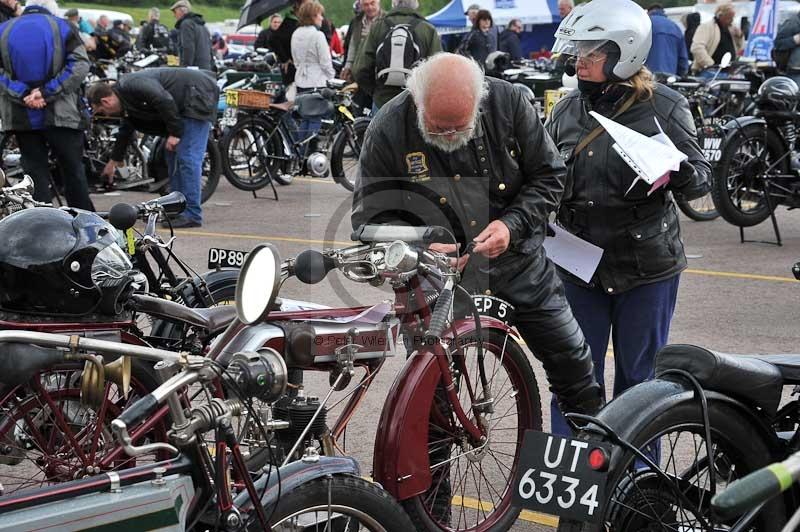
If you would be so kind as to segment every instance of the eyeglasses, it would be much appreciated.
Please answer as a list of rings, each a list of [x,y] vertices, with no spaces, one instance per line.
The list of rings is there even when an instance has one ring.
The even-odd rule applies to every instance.
[[[584,54],[579,51],[576,60],[586,63],[596,63],[604,60],[607,58],[607,54],[595,51],[592,51]]]
[[[476,127],[468,127],[461,129],[457,130],[453,130],[438,132],[433,132],[429,131],[426,133],[430,136],[439,137],[453,136],[458,135],[470,134]]]

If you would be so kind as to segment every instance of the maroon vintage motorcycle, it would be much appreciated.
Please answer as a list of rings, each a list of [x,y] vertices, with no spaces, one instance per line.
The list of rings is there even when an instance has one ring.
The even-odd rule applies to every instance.
[[[460,277],[447,256],[426,249],[435,232],[429,228],[367,227],[354,236],[363,244],[327,252],[306,251],[273,272],[274,290],[293,276],[305,283],[318,283],[334,268],[352,281],[377,286],[388,282],[395,294],[395,302],[355,308],[324,308],[314,304],[280,299],[262,314],[243,321],[236,319],[213,342],[207,356],[224,366],[238,353],[278,353],[287,362],[289,393],[272,405],[260,404],[259,419],[240,417],[236,426],[251,471],[268,464],[283,465],[314,452],[333,456],[342,446],[346,428],[388,357],[392,356],[401,334],[409,357],[390,389],[377,427],[372,476],[404,506],[419,530],[508,530],[520,512],[512,504],[512,487],[525,430],[541,430],[541,408],[535,374],[512,329],[503,319],[512,309],[500,300],[482,297],[479,306],[459,284]],[[132,465],[99,424],[71,424],[77,414],[57,403],[48,408],[63,413],[60,426],[45,425],[39,434],[18,434],[20,426],[38,426],[33,419],[43,407],[34,404],[17,417],[0,410],[0,434],[32,442],[22,457],[0,455],[0,466],[10,460],[24,460],[39,467],[35,451],[53,439],[60,445],[50,446],[45,454],[47,466],[85,476]],[[167,409],[163,407],[130,432],[133,444],[165,438]],[[308,371],[329,372],[330,387],[321,400],[305,392],[302,375]],[[98,450],[104,451],[96,471],[67,466]],[[467,318],[454,317],[454,302],[472,310]],[[264,289],[244,283],[237,287],[238,294]],[[328,421],[329,411],[343,402],[337,419]],[[47,392],[49,381],[39,379],[36,385]],[[478,307],[497,310],[493,315],[478,312]],[[68,439],[60,436],[61,432],[75,436]]]
[[[427,247],[435,231],[429,228],[365,226],[353,236],[363,244],[322,253],[309,250],[286,262],[275,276],[276,287],[292,276],[305,283],[319,283],[334,268],[353,281],[377,286],[389,282],[396,296],[394,304],[387,302],[370,307],[332,309],[279,300],[275,308],[249,323],[235,322],[219,338],[208,355],[224,365],[237,352],[277,351],[283,355],[289,370],[290,393],[265,415],[266,426],[276,428],[269,443],[244,437],[253,453],[267,446],[285,462],[298,458],[297,452],[313,445],[325,454],[333,453],[374,378],[392,352],[401,332],[409,357],[388,393],[379,421],[374,448],[373,478],[404,505],[419,530],[505,530],[513,524],[520,511],[512,506],[512,486],[525,430],[541,430],[541,407],[535,375],[511,327],[501,319],[512,309],[499,299],[480,298],[479,306],[458,283],[460,277],[447,256],[429,251]],[[329,372],[330,387],[321,401],[304,393],[302,376],[305,371]],[[346,402],[337,419],[327,422],[328,404],[337,392],[345,396],[337,400]],[[454,304],[460,297],[471,311],[467,318],[453,318]],[[478,313],[478,309],[496,308],[495,316]]]

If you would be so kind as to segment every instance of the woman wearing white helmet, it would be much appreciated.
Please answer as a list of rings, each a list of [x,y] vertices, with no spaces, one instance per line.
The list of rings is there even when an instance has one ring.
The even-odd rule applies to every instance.
[[[644,64],[651,46],[652,23],[644,10],[631,0],[595,0],[577,6],[559,25],[553,52],[567,57],[567,70],[577,71],[578,89],[557,103],[545,126],[568,164],[568,174],[557,222],[572,233],[604,249],[602,259],[590,284],[562,271],[567,298],[592,350],[597,380],[603,384],[606,349],[612,334],[615,364],[614,395],[652,376],[656,352],[666,343],[678,291],[679,274],[687,265],[672,197],[672,191],[694,200],[707,192],[710,167],[701,154],[688,104],[680,94],[656,83]],[[632,188],[636,175],[612,147],[614,141],[588,113],[593,110],[649,137],[660,133],[655,118],[678,149],[690,157],[670,177],[669,184],[649,194],[650,185],[641,180]],[[565,434],[570,431],[554,402],[552,407],[554,432]]]

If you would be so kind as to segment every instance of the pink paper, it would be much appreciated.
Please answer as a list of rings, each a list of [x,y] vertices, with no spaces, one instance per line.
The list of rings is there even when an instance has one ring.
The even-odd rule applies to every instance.
[[[653,193],[657,189],[666,185],[669,181],[671,172],[667,172],[662,176],[655,181],[650,189],[647,194],[648,196]]]

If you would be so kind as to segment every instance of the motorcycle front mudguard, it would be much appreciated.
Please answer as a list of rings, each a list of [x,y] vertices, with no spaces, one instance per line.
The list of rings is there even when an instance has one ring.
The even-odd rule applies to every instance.
[[[398,500],[406,500],[427,491],[432,481],[428,451],[429,416],[434,393],[441,377],[441,370],[433,355],[411,356],[392,385],[384,404],[376,434],[373,463],[373,478]],[[480,321],[483,330],[492,329],[518,336],[508,325],[498,320],[483,316]],[[455,321],[454,328],[460,337],[475,331],[475,323],[471,318]]]
[[[300,460],[290,463],[285,466],[265,472],[254,484],[256,493],[262,493],[261,502],[264,508],[268,510],[278,502],[280,494],[285,494],[306,483],[324,477],[335,475],[341,475],[360,476],[360,470],[355,459],[344,456],[319,456],[312,462],[307,462]],[[247,491],[243,490],[233,501],[235,507],[246,510],[252,508],[252,501]]]

